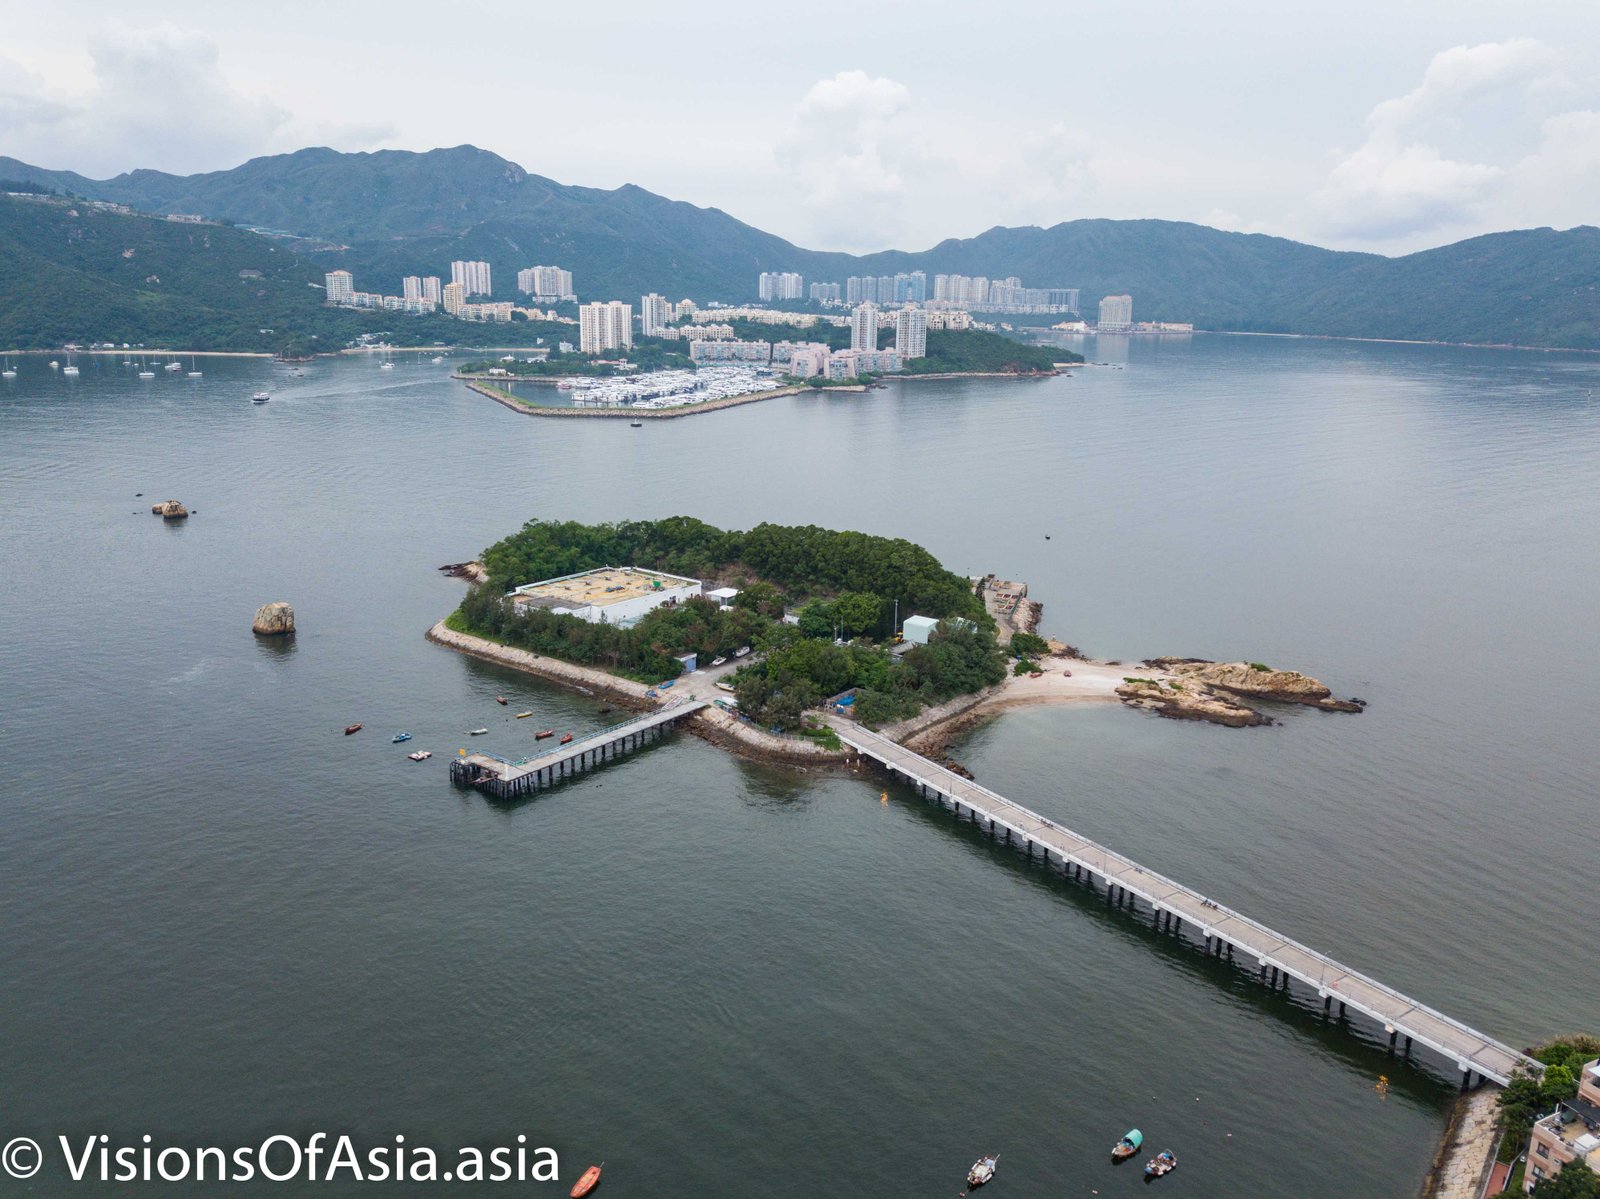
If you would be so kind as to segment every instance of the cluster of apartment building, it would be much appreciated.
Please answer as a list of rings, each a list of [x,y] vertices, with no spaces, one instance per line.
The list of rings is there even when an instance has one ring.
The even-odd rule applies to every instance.
[[[434,312],[441,304],[440,280],[436,276],[423,280],[414,276],[403,281],[403,294],[393,295],[355,290],[353,274],[343,269],[325,273],[325,303],[334,306],[387,310],[421,314]],[[425,289],[424,284],[431,284],[431,289]]]
[[[843,300],[848,303],[924,303],[927,298],[927,279],[923,271],[892,275],[848,277],[843,286]]]
[[[813,282],[804,294],[812,301],[824,304],[928,304],[936,308],[959,308],[1014,313],[1078,312],[1080,289],[1026,287],[1018,277],[992,280],[987,277],[952,274],[935,274],[930,296],[926,273],[920,270],[889,275],[849,277],[842,283]],[[801,299],[803,280],[799,274],[770,272],[759,275],[758,286],[762,300]]]
[[[511,322],[514,312],[521,312],[531,320],[560,320],[556,313],[517,307],[509,302],[475,302],[469,297],[493,295],[492,272],[489,262],[478,260],[459,260],[451,262],[451,281],[445,284],[440,276],[405,276],[398,295],[356,291],[352,273],[343,269],[325,273],[326,302],[330,305],[396,311],[420,315],[440,311],[460,319],[500,322]],[[553,301],[571,298],[571,273],[554,267],[534,267],[518,273],[518,286],[539,298]],[[523,287],[525,280],[534,287]]]
[[[984,276],[968,276],[957,274],[937,274],[934,280],[934,299],[937,303],[983,311],[1025,313],[1078,312],[1079,294],[1078,288],[1035,288],[1025,286],[1019,277],[992,280]]]
[[[762,272],[758,278],[758,298],[763,301],[777,301],[798,300],[803,298],[803,278],[798,272]]]

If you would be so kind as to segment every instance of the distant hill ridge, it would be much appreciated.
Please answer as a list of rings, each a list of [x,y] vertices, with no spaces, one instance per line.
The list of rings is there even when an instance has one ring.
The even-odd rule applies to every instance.
[[[251,160],[234,169],[186,176],[141,169],[101,181],[0,157],[0,177],[160,213],[191,213],[274,229],[339,248],[301,252],[319,269],[346,266],[364,289],[398,291],[402,275],[445,273],[452,258],[483,258],[493,263],[499,294],[509,296],[515,270],[539,262],[571,268],[585,298],[634,297],[648,290],[732,302],[751,298],[760,270],[797,270],[810,282],[908,270],[1021,277],[1030,286],[1078,286],[1088,309],[1102,294],[1131,293],[1137,319],[1191,320],[1208,329],[1600,349],[1600,228],[1503,232],[1397,258],[1329,250],[1284,239],[1165,220],[1075,220],[1050,227],[994,228],[972,238],[947,240],[925,251],[853,255],[807,250],[716,210],[664,198],[633,185],[603,190],[560,184],[471,145],[420,152],[343,153],[320,147]]]

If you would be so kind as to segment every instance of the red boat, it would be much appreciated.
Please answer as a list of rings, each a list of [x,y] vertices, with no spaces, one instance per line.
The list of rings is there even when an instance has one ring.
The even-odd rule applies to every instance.
[[[554,729],[547,729],[537,732],[534,737],[541,740],[554,736]]]
[[[583,1196],[587,1195],[598,1185],[601,1176],[602,1166],[592,1164],[575,1183],[570,1193],[571,1199],[579,1199]]]
[[[573,740],[573,734],[569,732],[562,737],[559,743],[563,745],[569,743]]]
[[[355,723],[344,728],[344,735],[348,736],[360,731],[363,727],[363,723]]]

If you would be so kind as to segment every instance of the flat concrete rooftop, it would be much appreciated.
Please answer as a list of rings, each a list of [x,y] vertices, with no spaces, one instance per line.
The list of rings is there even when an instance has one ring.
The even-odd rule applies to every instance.
[[[543,607],[601,607],[698,582],[685,577],[628,567],[620,568],[604,567],[570,576],[527,584],[514,590],[515,602],[534,604]]]

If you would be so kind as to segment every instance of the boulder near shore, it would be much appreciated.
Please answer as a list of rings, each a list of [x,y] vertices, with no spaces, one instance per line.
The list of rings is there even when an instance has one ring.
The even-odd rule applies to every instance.
[[[153,504],[150,512],[160,516],[165,520],[173,521],[185,519],[189,516],[188,511],[182,503],[176,500],[169,500]]]
[[[286,602],[279,601],[263,605],[255,614],[252,629],[255,634],[263,636],[283,636],[292,635],[295,631],[295,620],[293,607]]]

